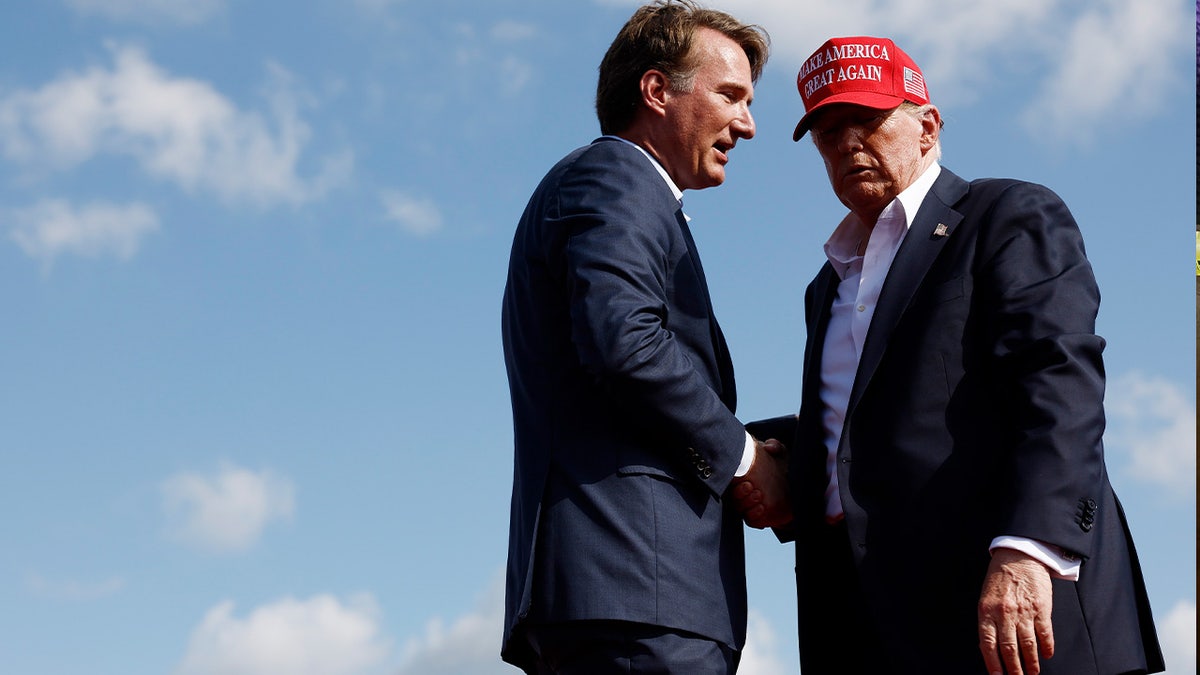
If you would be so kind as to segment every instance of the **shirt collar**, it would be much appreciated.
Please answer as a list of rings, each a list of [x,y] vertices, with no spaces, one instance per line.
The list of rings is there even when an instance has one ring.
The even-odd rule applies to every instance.
[[[836,228],[824,246],[824,250],[829,261],[838,272],[839,276],[844,277],[844,271],[857,259],[863,257],[856,253],[860,243],[869,236],[869,230],[852,211],[846,215]],[[940,173],[940,164],[935,161],[907,188],[889,203],[881,213],[879,220],[902,219],[905,229],[910,227],[920,206]]]
[[[919,178],[896,198],[900,203],[904,216],[906,229],[910,227],[919,209],[941,170],[939,163],[935,161],[922,174]]]

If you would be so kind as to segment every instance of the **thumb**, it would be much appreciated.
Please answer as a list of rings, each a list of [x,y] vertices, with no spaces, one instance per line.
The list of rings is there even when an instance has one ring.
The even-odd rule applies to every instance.
[[[783,443],[776,439],[772,438],[773,439],[768,439],[762,442],[763,449],[771,454],[776,455],[786,452],[786,447]]]

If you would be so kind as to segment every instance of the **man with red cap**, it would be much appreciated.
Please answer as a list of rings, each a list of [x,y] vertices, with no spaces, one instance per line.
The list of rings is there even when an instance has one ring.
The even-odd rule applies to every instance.
[[[1100,297],[1076,222],[1059,197],[1043,186],[1007,179],[964,180],[939,165],[941,121],[918,65],[888,38],[850,37],[827,40],[801,67],[797,83],[806,110],[793,137],[811,136],[838,199],[850,210],[824,246],[828,259],[805,293],[807,331],[801,405],[789,458],[792,523],[781,535],[796,541],[801,666],[805,675],[896,672],[941,675],[1039,673],[1073,675],[1160,672],[1164,667],[1137,557],[1121,506],[1109,484],[1103,454],[1104,340],[1093,331]],[[736,493],[746,507],[773,508],[768,492],[746,485]]]

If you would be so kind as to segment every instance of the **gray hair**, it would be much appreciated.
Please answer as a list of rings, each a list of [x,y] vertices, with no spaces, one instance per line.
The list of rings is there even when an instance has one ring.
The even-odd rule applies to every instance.
[[[935,107],[931,104],[918,104],[904,100],[896,110],[902,111],[918,119],[922,118],[925,114]],[[935,159],[940,161],[942,156],[942,149],[940,139],[940,131],[944,126],[944,121],[939,118],[939,131],[938,138],[933,149]]]

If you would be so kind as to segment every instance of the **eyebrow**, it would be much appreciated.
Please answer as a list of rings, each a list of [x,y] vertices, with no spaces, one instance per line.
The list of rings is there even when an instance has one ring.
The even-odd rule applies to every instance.
[[[725,81],[717,84],[713,89],[718,92],[729,91],[735,92],[740,96],[748,97],[747,106],[752,105],[754,98],[754,91],[753,86],[747,87],[746,85],[733,81]]]

